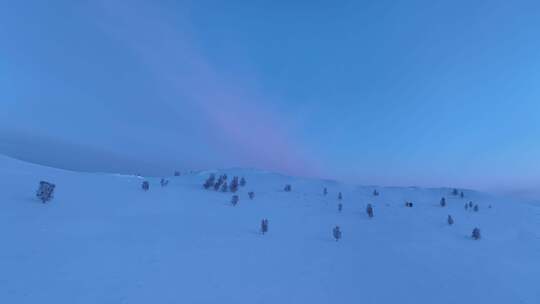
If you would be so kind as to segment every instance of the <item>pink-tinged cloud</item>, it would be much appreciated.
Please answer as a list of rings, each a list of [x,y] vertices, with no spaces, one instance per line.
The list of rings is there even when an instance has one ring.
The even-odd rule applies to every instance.
[[[313,176],[318,174],[318,170],[309,159],[308,155],[287,131],[287,126],[281,118],[268,107],[270,101],[262,99],[261,92],[256,92],[237,79],[224,78],[216,67],[212,66],[204,55],[197,48],[190,34],[190,24],[180,12],[176,12],[173,18],[167,13],[149,3],[113,1],[103,1],[100,6],[101,26],[109,33],[129,46],[155,78],[161,96],[171,111],[176,111],[180,118],[187,111],[201,119],[205,129],[205,135],[216,150],[214,155],[230,159],[229,166],[250,166],[280,171],[293,174]]]

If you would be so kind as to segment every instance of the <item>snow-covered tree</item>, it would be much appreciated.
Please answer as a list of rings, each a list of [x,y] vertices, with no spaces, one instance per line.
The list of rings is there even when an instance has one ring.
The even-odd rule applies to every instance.
[[[443,196],[440,201],[440,203],[441,207],[445,207],[446,205],[446,200]]]
[[[379,196],[379,192],[375,189],[373,192],[373,196]]]
[[[366,210],[367,213],[370,218],[374,217],[373,216],[373,208],[371,204],[368,204]]]
[[[160,180],[160,183],[161,187],[164,187],[168,185],[169,181],[163,178]]]
[[[448,225],[453,225],[454,223],[454,221],[451,215],[448,215],[447,221],[448,223]]]
[[[465,208],[464,206],[465,210],[468,210],[469,206],[469,204],[465,204]]]
[[[144,191],[148,191],[149,189],[149,182],[147,181],[143,181],[141,186]]]
[[[342,200],[343,198],[342,194],[340,191],[338,194],[338,200]]]
[[[174,174],[174,176],[180,176],[180,172],[179,171],[175,171]]]
[[[413,203],[411,202],[406,202],[405,205],[407,207],[413,207]]]
[[[233,195],[231,200],[231,204],[234,206],[236,206],[238,204],[239,200],[239,196],[237,195]]]
[[[221,191],[224,192],[228,192],[228,185],[226,181],[224,181],[221,187]]]
[[[292,186],[289,184],[288,184],[284,187],[284,191],[287,192],[291,192],[292,190]]]
[[[454,188],[452,191],[452,195],[457,196],[459,192],[457,191],[459,190]]]
[[[479,211],[479,206],[480,205],[476,204],[473,209],[476,213],[477,212]]]
[[[472,238],[475,240],[479,240],[481,237],[480,229],[476,227],[476,228],[473,229],[472,234]]]
[[[235,193],[236,192],[238,191],[239,185],[239,178],[236,176],[234,176],[231,182],[229,187],[231,192]]]
[[[338,206],[338,211],[341,212],[343,208],[343,204],[341,203],[339,203]]]
[[[261,222],[261,232],[263,235],[268,232],[268,219],[262,219]]]
[[[248,195],[251,200],[254,199],[255,194],[252,190],[251,192],[248,192]]]
[[[461,191],[460,196],[462,198],[464,198],[464,194],[463,191]]]
[[[218,180],[214,185],[214,187],[213,187],[215,191],[217,191],[221,188],[223,181],[222,179],[218,179]]]
[[[333,236],[337,242],[338,241],[341,239],[342,235],[342,233],[339,226],[335,226],[333,229]]]
[[[53,199],[54,197],[55,184],[50,183],[45,181],[40,181],[38,189],[36,193],[36,196],[43,202],[41,203],[45,203]]]
[[[323,194],[325,197],[328,193],[326,186],[323,190]]]
[[[215,182],[215,174],[212,173],[206,180],[203,186],[206,189],[208,189],[214,186]]]
[[[244,177],[243,176],[240,180],[240,186],[243,187],[245,186],[247,182],[246,181]]]

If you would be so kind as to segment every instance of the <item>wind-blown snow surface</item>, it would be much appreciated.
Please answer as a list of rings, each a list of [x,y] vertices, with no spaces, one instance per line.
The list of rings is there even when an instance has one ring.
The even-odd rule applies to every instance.
[[[132,176],[78,173],[42,167],[0,157],[0,179],[2,187],[0,210],[0,303],[331,303],[540,303],[540,208],[536,205],[500,200],[468,191],[464,200],[450,196],[449,189],[379,188],[380,197],[372,197],[373,187],[360,187],[316,180],[308,180],[249,170],[229,170],[228,174],[245,176],[248,184],[239,191],[240,203],[235,208],[230,205],[231,194],[204,190],[200,187],[208,173],[190,174],[172,178],[168,187],[160,188],[158,179],[150,179],[150,191],[143,192],[140,186],[142,179]],[[34,197],[38,183],[41,179],[57,183],[56,196],[50,204],[42,204]],[[269,218],[269,234],[262,236],[258,231],[261,218]],[[337,242],[332,239],[331,232],[336,223],[342,227],[343,239]],[[482,229],[481,241],[471,241],[470,234],[475,225]],[[479,213],[463,210],[469,199],[480,205]],[[365,213],[366,203],[374,203],[375,218],[369,220]],[[337,211],[337,191],[342,191],[344,208],[341,214]],[[450,227],[445,223],[448,213],[454,217],[455,225]],[[447,196],[448,207],[439,207],[440,196]],[[247,191],[255,191],[257,197],[251,202],[247,197]],[[404,208],[404,200],[413,200],[414,208]],[[288,193],[281,190],[289,182],[294,190]],[[322,195],[323,185],[328,187],[328,197]]]

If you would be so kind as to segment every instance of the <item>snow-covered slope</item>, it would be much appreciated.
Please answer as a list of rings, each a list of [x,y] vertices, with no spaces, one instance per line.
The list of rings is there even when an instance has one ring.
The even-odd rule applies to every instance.
[[[361,187],[324,181],[295,178],[252,170],[228,170],[229,176],[238,175],[247,178],[247,185],[239,190],[240,202],[235,208],[230,205],[231,194],[204,190],[201,185],[209,172],[172,177],[168,187],[160,188],[158,179],[150,179],[150,192],[141,191],[141,177],[79,173],[40,167],[0,156],[0,179],[3,194],[0,205],[0,303],[354,303],[532,303],[540,303],[540,207],[534,205],[503,200],[467,190],[465,200],[449,195],[449,189],[379,188],[380,196],[372,196],[373,187]],[[56,196],[52,202],[44,205],[34,197],[40,179],[57,183]],[[337,243],[330,232],[335,225],[341,225],[344,238]],[[269,218],[269,233],[263,236],[258,231],[261,218]],[[465,211],[464,204],[470,200],[480,205],[480,212]],[[481,229],[483,238],[478,242],[470,238],[471,230],[477,226]],[[370,220],[365,213],[367,203],[373,203],[375,216]],[[337,210],[337,194],[343,192],[343,212]],[[445,221],[449,213],[455,218],[455,225],[449,227]],[[448,207],[439,207],[440,196],[447,196]],[[284,184],[292,184],[293,192],[283,192]],[[406,199],[415,203],[413,209],[403,206]],[[256,197],[250,202],[247,191],[255,191]],[[330,193],[326,197],[321,194],[325,185]]]

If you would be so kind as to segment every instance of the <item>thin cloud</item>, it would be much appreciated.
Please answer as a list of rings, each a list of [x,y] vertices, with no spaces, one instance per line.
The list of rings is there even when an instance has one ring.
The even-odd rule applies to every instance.
[[[260,167],[303,175],[313,175],[317,170],[313,164],[299,146],[285,129],[283,120],[266,106],[268,100],[261,100],[261,93],[253,91],[243,83],[234,79],[224,79],[216,67],[212,66],[195,44],[190,32],[190,26],[185,17],[180,20],[174,19],[174,26],[166,13],[148,3],[127,3],[116,1],[103,1],[100,8],[101,16],[100,26],[108,33],[129,47],[152,74],[167,107],[178,114],[180,118],[186,115],[185,110],[191,111],[188,115],[199,115],[203,123],[198,126],[205,129],[205,135],[214,142],[213,146],[230,159],[234,159],[234,165]]]

